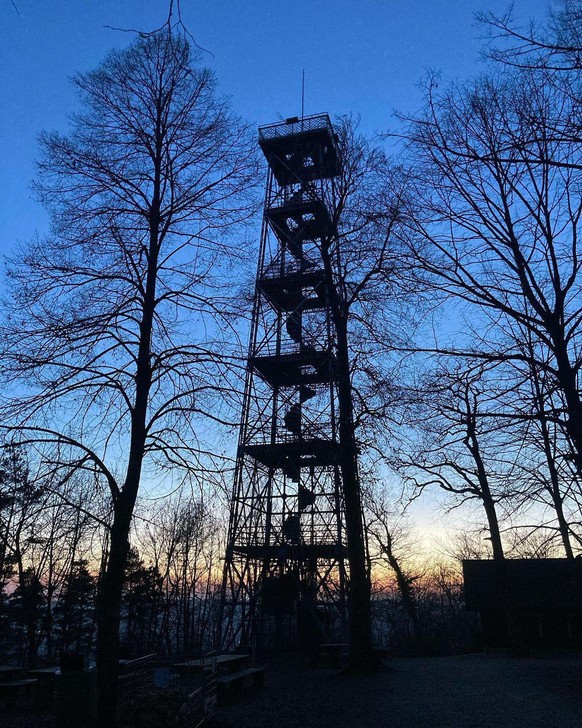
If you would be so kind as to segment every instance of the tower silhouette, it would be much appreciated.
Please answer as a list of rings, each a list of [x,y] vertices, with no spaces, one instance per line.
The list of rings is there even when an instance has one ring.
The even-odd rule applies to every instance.
[[[233,489],[221,600],[222,646],[231,648],[240,643],[265,648],[298,644],[308,650],[323,641],[344,641],[346,630],[346,576],[345,521],[339,453],[336,342],[328,295],[334,285],[336,295],[343,295],[337,284],[338,267],[322,260],[321,249],[337,236],[336,209],[336,183],[342,167],[337,137],[326,113],[259,127],[259,144],[269,163],[243,407]]]

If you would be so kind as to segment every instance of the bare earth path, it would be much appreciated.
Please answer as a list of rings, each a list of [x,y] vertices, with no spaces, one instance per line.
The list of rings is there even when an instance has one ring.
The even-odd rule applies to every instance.
[[[582,728],[582,657],[545,657],[515,658],[503,655],[484,654],[434,658],[392,658],[383,672],[372,676],[352,677],[325,670],[314,670],[292,661],[273,662],[268,667],[263,691],[249,695],[243,702],[219,709],[216,725],[237,728],[345,728],[351,727],[374,728]]]

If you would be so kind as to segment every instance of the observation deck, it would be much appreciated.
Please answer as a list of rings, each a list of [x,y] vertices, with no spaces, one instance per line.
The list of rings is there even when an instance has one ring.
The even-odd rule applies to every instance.
[[[297,199],[292,199],[283,205],[267,208],[265,212],[267,218],[278,239],[283,243],[294,241],[314,240],[329,235],[332,222],[330,214],[324,202],[318,199],[304,199],[299,194]]]
[[[259,279],[258,284],[263,293],[278,310],[291,311],[299,308],[303,310],[323,308],[327,305],[325,280],[325,273],[321,268],[304,272],[295,272],[286,276],[270,277],[266,276]]]
[[[265,381],[273,387],[290,387],[294,386],[327,384],[333,380],[336,372],[336,361],[334,355],[326,351],[308,350],[303,352],[265,356],[257,356],[249,358],[249,363],[253,370]]]
[[[279,185],[335,177],[341,172],[341,166],[337,134],[334,131],[328,114],[317,114],[309,116],[288,118],[284,121],[259,127],[259,144]]]
[[[261,444],[246,444],[241,447],[241,451],[257,461],[270,468],[285,468],[291,463],[297,468],[312,467],[328,467],[339,463],[340,447],[338,443],[326,439],[314,438],[309,440],[297,440]]]
[[[284,554],[285,559],[297,561],[316,559],[324,559],[332,561],[347,555],[347,550],[345,546],[333,543],[317,543],[315,544],[306,544],[294,545],[290,544],[278,545],[258,545],[236,544],[233,547],[233,551],[238,554],[258,559],[280,560],[282,555]]]

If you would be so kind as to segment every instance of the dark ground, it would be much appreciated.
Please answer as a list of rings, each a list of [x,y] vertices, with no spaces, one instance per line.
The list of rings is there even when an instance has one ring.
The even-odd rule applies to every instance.
[[[426,658],[390,658],[384,670],[375,675],[355,677],[327,669],[313,669],[288,656],[266,663],[265,687],[262,691],[248,692],[243,700],[219,709],[208,728],[372,728],[582,728],[582,654],[514,658],[503,654],[475,654],[459,656]],[[61,728],[60,721],[54,719],[51,710],[42,709],[33,701],[19,700],[17,704],[0,703],[0,726],[18,728]],[[149,719],[131,723],[140,727],[171,728],[176,725],[175,705],[164,706],[152,695],[157,707],[155,711],[146,710]]]
[[[289,659],[268,662],[263,691],[248,694],[244,701],[219,709],[212,728],[350,728],[354,727],[387,728],[582,728],[582,656],[553,656],[516,658],[500,654],[478,654],[448,657],[422,658],[391,658],[383,671],[373,676],[353,677],[329,670],[315,670]]]

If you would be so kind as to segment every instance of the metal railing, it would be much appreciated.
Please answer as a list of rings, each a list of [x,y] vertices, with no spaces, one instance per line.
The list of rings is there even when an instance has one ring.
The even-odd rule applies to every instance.
[[[285,136],[314,131],[323,130],[327,130],[332,140],[334,140],[335,133],[328,114],[324,113],[301,117],[292,117],[283,121],[270,124],[259,127],[259,141],[263,141],[270,140]]]

